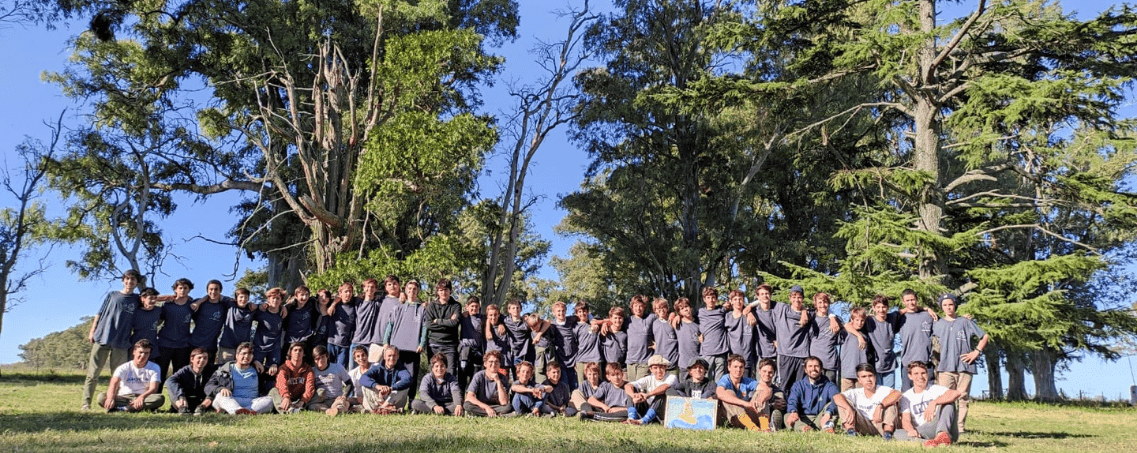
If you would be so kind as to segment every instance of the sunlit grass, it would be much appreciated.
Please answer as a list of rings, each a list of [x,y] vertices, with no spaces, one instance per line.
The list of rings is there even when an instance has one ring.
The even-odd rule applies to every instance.
[[[819,434],[782,433],[763,435],[725,428],[709,432],[670,430],[657,426],[639,427],[578,421],[574,419],[461,419],[426,416],[386,416],[352,415],[333,418],[317,413],[236,417],[212,414],[198,418],[167,414],[105,414],[100,411],[79,412],[82,376],[75,374],[17,374],[8,369],[0,380],[0,451],[104,452],[263,451],[391,451],[469,452],[532,451],[601,453],[616,451],[674,452],[771,451],[839,451],[862,452],[923,450],[919,444]],[[1006,403],[972,403],[968,434],[964,434],[956,449],[996,449],[1010,451],[1082,451],[1129,452],[1137,442],[1137,411],[1126,408],[1088,408]]]

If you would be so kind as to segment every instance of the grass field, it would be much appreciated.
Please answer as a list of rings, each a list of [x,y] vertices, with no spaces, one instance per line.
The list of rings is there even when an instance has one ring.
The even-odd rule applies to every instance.
[[[916,443],[809,433],[754,434],[740,430],[721,429],[710,432],[670,430],[657,426],[642,427],[584,422],[573,419],[478,419],[424,416],[388,416],[352,415],[333,418],[317,413],[236,417],[215,414],[199,417],[185,417],[169,414],[105,414],[100,411],[80,412],[82,376],[77,374],[23,373],[6,370],[0,380],[0,451],[100,452],[285,451],[387,451],[471,452],[530,451],[605,453],[616,451],[673,452],[775,451],[798,452],[827,451],[871,452],[882,451],[917,451],[925,449]],[[1004,403],[972,403],[967,432],[953,448],[957,450],[1129,452],[1137,445],[1137,410],[1126,408],[1093,408]],[[98,390],[105,391],[106,377]]]

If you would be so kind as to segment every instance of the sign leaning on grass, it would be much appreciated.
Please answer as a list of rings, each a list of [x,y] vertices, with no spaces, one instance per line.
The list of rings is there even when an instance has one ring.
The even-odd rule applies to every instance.
[[[717,399],[687,398],[675,396],[668,396],[664,421],[664,426],[670,428],[692,429],[699,430],[713,430],[717,425]]]

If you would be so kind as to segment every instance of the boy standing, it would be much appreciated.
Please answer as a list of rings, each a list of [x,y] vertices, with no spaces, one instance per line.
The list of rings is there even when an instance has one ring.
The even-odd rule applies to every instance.
[[[810,346],[810,331],[809,314],[804,305],[804,292],[801,286],[795,284],[790,290],[790,305],[777,304],[772,310],[775,330],[779,380],[784,388],[792,388],[795,382],[802,378],[804,359],[809,356]]]
[[[421,374],[419,364],[426,342],[432,340],[428,338],[429,333],[424,326],[424,321],[430,323],[431,309],[439,304],[432,303],[427,306],[419,301],[419,283],[412,278],[404,285],[405,300],[401,302],[395,301],[396,308],[389,315],[390,319],[387,323],[383,343],[399,349],[399,361],[412,378],[412,383],[419,383]],[[417,386],[413,384],[408,388],[408,399],[413,400],[417,392]],[[447,360],[454,358],[447,355]],[[436,342],[431,344],[437,346]]]
[[[194,311],[194,326],[190,339],[190,347],[195,348],[202,348],[209,352],[211,361],[216,360],[218,348],[218,340],[225,321],[225,316],[229,307],[233,304],[232,299],[222,296],[222,283],[215,279],[209,281],[207,285],[207,296],[193,303],[191,307]]]
[[[912,289],[905,289],[902,293],[902,301],[905,306],[904,314],[898,318],[898,330],[902,347],[900,359],[902,382],[902,391],[908,390],[913,386],[906,371],[907,364],[917,361],[922,362],[930,362],[932,351],[932,327],[936,320],[934,315],[920,306],[918,297]]]
[[[84,386],[82,410],[89,410],[99,375],[104,365],[115,369],[127,361],[127,350],[131,348],[130,338],[133,315],[140,303],[140,297],[133,293],[141,277],[137,270],[130,269],[122,277],[122,290],[109,292],[105,297],[101,307],[94,319],[87,337],[88,342],[92,344]]]
[[[941,346],[940,361],[937,371],[936,384],[959,391],[958,433],[964,433],[970,398],[969,394],[972,378],[977,371],[976,361],[990,338],[972,319],[957,317],[958,302],[953,294],[946,294],[939,299],[945,316],[934,324],[933,335],[939,339]],[[972,337],[979,338],[977,346],[972,348]]]
[[[711,378],[716,381],[722,376],[726,374],[726,359],[730,351],[725,323],[725,318],[729,309],[725,307],[718,307],[718,290],[711,287],[704,287],[702,293],[702,300],[705,306],[698,309],[697,320],[702,338],[699,348],[701,356],[707,360],[710,366]]]
[[[637,295],[631,299],[630,306],[631,313],[626,322],[627,342],[626,367],[630,380],[637,380],[650,374],[648,361],[653,353],[651,346],[653,342],[652,325],[656,319],[656,315],[647,313],[647,296]]]

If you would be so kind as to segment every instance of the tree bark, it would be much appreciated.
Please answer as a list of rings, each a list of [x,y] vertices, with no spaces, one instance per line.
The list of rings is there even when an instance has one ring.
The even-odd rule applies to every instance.
[[[1036,392],[1035,399],[1039,401],[1053,402],[1063,399],[1056,389],[1055,376],[1055,371],[1058,355],[1054,350],[1047,348],[1029,352],[1031,360],[1030,367],[1034,379]]]
[[[1002,375],[1001,371],[1002,361],[1000,352],[1001,348],[994,344],[989,342],[983,353],[985,356],[990,398],[994,400],[1003,400],[1005,396],[1002,380]]]
[[[1006,351],[1005,358],[1008,377],[1007,398],[1008,401],[1024,401],[1028,399],[1025,388],[1025,365],[1022,352],[1013,351]]]

